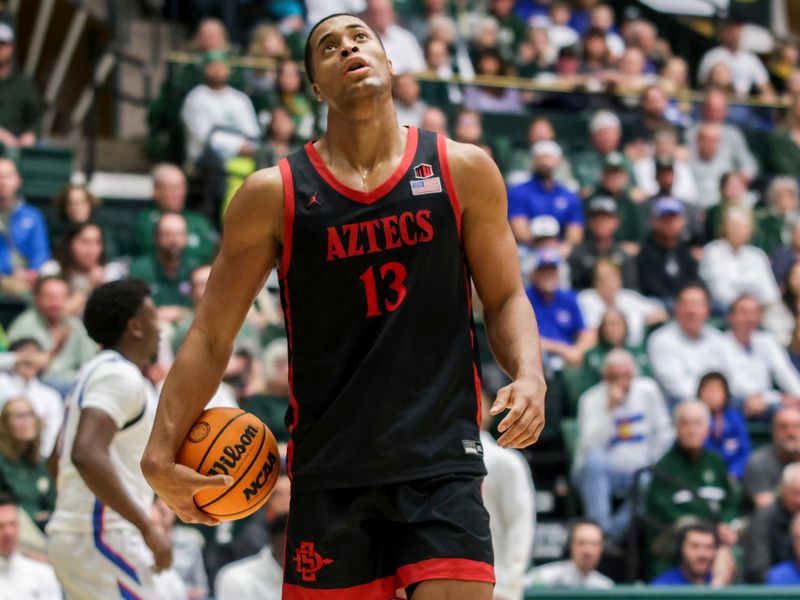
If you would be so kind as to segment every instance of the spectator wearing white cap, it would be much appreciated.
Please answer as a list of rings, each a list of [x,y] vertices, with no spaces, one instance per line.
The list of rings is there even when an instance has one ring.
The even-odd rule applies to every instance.
[[[711,242],[705,246],[699,268],[699,274],[709,287],[713,300],[725,309],[738,297],[743,294],[751,294],[764,306],[780,301],[780,293],[769,260],[764,251],[748,243],[754,231],[751,212],[737,208],[731,208],[726,212],[723,222],[723,238]]]
[[[613,112],[606,110],[596,112],[589,123],[589,129],[591,148],[574,156],[573,163],[575,176],[579,183],[582,195],[586,197],[592,194],[599,183],[606,156],[613,152],[620,150],[622,131],[620,119]],[[624,157],[624,168],[630,172],[632,166]]]
[[[587,233],[585,239],[573,251],[569,258],[569,262],[572,279],[572,287],[578,291],[592,286],[592,277],[596,263],[601,259],[609,260],[620,268],[622,274],[624,288],[637,289],[636,259],[623,248],[622,244],[615,239],[620,223],[617,204],[613,198],[603,195],[592,197],[586,204],[587,220]]]
[[[585,352],[596,343],[596,333],[586,327],[575,294],[572,290],[559,288],[558,267],[562,260],[559,252],[553,249],[544,249],[537,254],[526,293],[533,307],[538,323],[545,363],[548,369],[558,370],[566,364],[575,367],[581,366]]]
[[[550,215],[559,222],[562,255],[568,256],[571,251],[583,238],[584,221],[581,203],[579,197],[554,179],[554,172],[562,158],[561,147],[555,142],[547,140],[535,143],[531,149],[533,160],[534,175],[529,181],[520,185],[510,188],[508,192],[509,218],[512,230],[518,243],[531,244],[530,220],[541,215]]]
[[[558,221],[550,215],[540,215],[530,220],[530,230],[532,238],[530,246],[522,245],[518,247],[521,260],[521,268],[524,279],[528,279],[535,263],[539,252],[546,249],[553,249],[559,252],[561,247],[560,236],[560,227]],[[558,267],[560,287],[571,288],[571,274],[570,265],[563,260]]]
[[[16,68],[14,60],[16,36],[11,18],[5,14],[0,14],[0,155],[4,148],[12,148],[32,146],[36,143],[41,123],[42,105],[40,95],[32,82]]]

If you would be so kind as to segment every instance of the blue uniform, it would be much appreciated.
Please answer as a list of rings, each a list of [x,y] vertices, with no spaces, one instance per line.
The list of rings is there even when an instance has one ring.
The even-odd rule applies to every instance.
[[[674,567],[653,579],[650,583],[655,586],[668,586],[693,585],[684,575],[680,569],[680,567]],[[711,582],[711,575],[710,573],[705,576],[705,585],[709,585]]]
[[[578,334],[586,328],[577,300],[575,293],[570,290],[557,290],[549,303],[533,286],[525,291],[532,305],[537,319],[540,337],[573,345]]]
[[[547,215],[554,217],[560,224],[560,236],[563,237],[566,226],[574,224],[583,225],[584,219],[581,201],[578,196],[559,183],[553,181],[550,189],[544,187],[542,180],[535,175],[531,180],[523,184],[510,188],[508,192],[508,213],[509,219],[521,216],[531,219],[538,216]]]

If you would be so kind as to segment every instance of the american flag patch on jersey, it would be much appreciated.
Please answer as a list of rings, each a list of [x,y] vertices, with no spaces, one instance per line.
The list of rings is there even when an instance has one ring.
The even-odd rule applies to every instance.
[[[416,180],[410,181],[411,190],[413,195],[422,195],[442,192],[442,187],[440,177],[435,177],[422,180]]]

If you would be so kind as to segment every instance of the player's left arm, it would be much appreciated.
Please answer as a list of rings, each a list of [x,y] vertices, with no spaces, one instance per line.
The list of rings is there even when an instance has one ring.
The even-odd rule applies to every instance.
[[[498,441],[502,447],[524,448],[535,442],[544,426],[544,397],[546,388],[542,367],[539,333],[531,305],[523,289],[517,250],[507,217],[506,190],[502,176],[491,158],[480,148],[447,140],[447,151],[462,215],[462,242],[475,287],[484,307],[484,316],[490,344],[498,363],[514,381],[499,391],[490,411],[493,416],[508,408],[509,412],[497,427],[502,434]]]

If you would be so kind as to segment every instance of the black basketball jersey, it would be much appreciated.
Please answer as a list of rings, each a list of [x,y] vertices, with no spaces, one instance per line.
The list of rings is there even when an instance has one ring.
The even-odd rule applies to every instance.
[[[480,383],[472,318],[469,274],[460,239],[460,210],[446,158],[445,137],[409,127],[405,153],[397,169],[387,181],[369,193],[350,188],[336,179],[311,143],[279,163],[284,187],[284,244],[280,281],[290,352],[290,407],[286,418],[291,437],[288,452],[289,471],[296,490],[312,490],[391,483],[456,472],[484,474],[482,451],[479,439]]]

